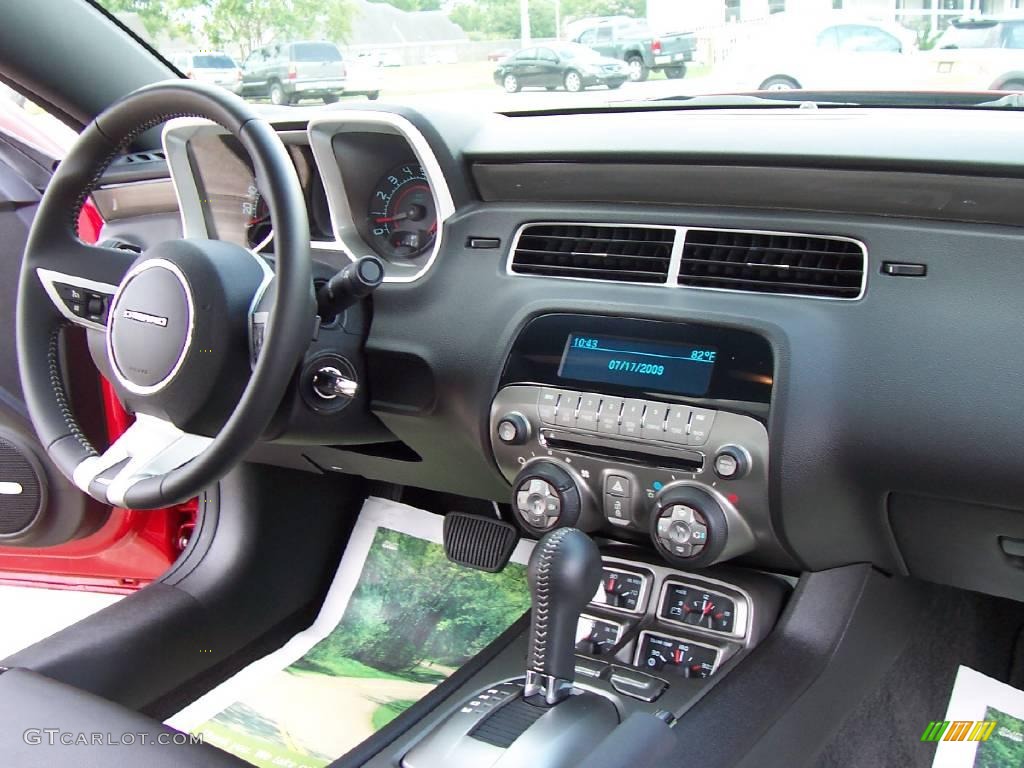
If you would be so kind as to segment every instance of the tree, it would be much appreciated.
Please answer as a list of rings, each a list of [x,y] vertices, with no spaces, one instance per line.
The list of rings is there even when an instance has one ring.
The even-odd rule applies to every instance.
[[[221,47],[229,45],[238,46],[244,57],[255,48],[273,41],[304,37],[315,37],[335,41],[345,40],[350,31],[354,7],[349,0],[180,0],[203,12],[202,30],[211,43]]]
[[[450,14],[450,19],[461,27],[474,39],[518,39],[521,35],[521,29],[519,13],[519,0],[481,0],[477,2],[457,4]],[[554,38],[554,0],[529,0],[531,38]]]
[[[625,15],[637,18],[644,18],[646,11],[646,0],[562,0],[562,15],[566,18],[578,19],[596,16],[606,16]]]
[[[388,4],[405,11],[432,11],[441,9],[441,0],[370,0],[370,2]]]
[[[104,0],[103,5],[106,10],[113,14],[134,13],[140,18],[148,34],[152,38],[168,29],[171,25],[170,13],[176,10],[176,0],[126,0]]]
[[[449,666],[459,666],[498,636],[530,607],[530,596],[525,577],[525,566],[512,563],[499,573],[491,574],[452,564],[440,545],[381,527],[375,537],[356,588],[340,624],[306,655],[310,661],[328,671],[339,658],[350,658],[387,673],[409,673],[425,660]]]

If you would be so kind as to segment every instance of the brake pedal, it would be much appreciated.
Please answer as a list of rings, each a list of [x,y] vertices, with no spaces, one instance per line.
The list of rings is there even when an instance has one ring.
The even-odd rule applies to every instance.
[[[445,516],[443,524],[443,538],[446,555],[454,563],[489,572],[497,572],[502,570],[508,562],[519,540],[519,533],[516,527],[506,522],[461,512],[451,512]]]

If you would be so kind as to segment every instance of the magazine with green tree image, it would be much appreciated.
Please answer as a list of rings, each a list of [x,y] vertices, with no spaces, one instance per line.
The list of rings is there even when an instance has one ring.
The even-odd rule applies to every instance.
[[[997,722],[997,726],[988,740],[979,743],[973,764],[975,768],[1018,768],[1024,765],[1024,720],[1009,715],[989,705],[986,710],[984,720]]]
[[[496,638],[530,608],[525,566],[512,562],[500,573],[487,573],[450,563],[441,544],[383,527],[377,529],[354,591],[339,624],[307,653],[268,681],[259,691],[233,704],[196,729],[213,743],[259,766],[275,767],[283,764],[313,768],[325,765],[394,719]]]

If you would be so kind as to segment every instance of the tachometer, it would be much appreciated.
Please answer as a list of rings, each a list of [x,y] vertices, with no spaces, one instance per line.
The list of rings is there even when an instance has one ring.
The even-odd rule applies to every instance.
[[[373,191],[369,206],[369,220],[368,224],[371,244],[380,255],[390,258],[413,258],[423,253],[433,244],[437,231],[437,213],[433,195],[422,166],[416,163],[407,163],[397,167],[379,181]]]

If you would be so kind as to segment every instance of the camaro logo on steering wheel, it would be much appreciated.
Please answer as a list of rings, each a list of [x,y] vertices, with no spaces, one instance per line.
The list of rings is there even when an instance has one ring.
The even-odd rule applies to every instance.
[[[161,327],[166,327],[168,323],[168,318],[133,310],[126,309],[122,311],[122,317],[128,319]]]

